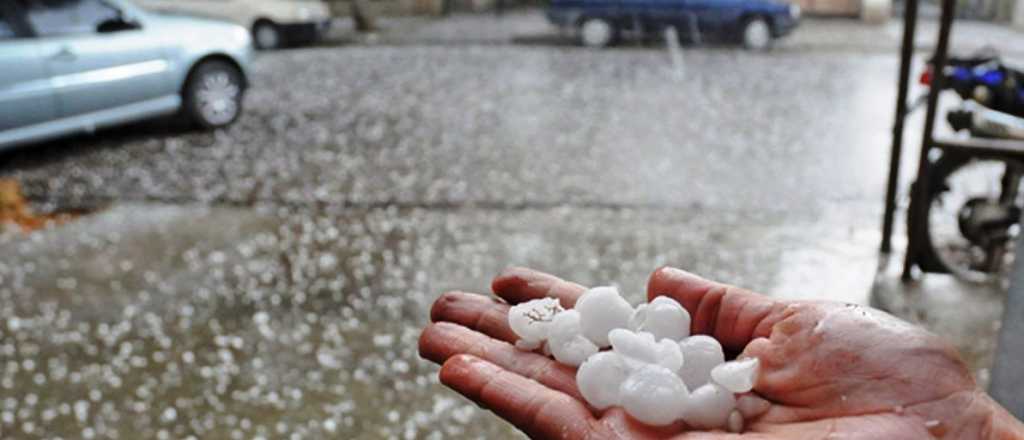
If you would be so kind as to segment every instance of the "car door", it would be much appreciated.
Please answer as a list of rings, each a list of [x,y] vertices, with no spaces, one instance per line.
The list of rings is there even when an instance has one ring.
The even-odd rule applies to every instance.
[[[50,85],[49,74],[39,51],[39,46],[21,19],[20,11],[12,2],[0,1],[0,122],[0,132],[49,121],[57,117],[56,97]],[[4,137],[0,134],[0,144]]]
[[[107,26],[108,23],[124,23],[131,20],[112,4],[103,0],[20,0],[25,6],[26,20],[38,37],[41,52],[48,67],[59,104],[59,112],[62,117],[78,116],[154,99],[174,93],[169,64],[159,38],[147,34],[141,25],[121,26]]]

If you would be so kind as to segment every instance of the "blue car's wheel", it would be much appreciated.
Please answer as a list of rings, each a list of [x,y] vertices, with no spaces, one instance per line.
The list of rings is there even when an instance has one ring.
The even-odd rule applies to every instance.
[[[195,69],[189,78],[184,91],[184,110],[187,116],[196,124],[207,129],[214,129],[224,127],[234,122],[242,112],[242,102],[245,86],[242,74],[236,67],[226,62],[218,60],[211,60],[204,62]]]
[[[771,29],[769,24],[764,18],[755,16],[747,20],[744,25],[742,31],[742,39],[744,47],[751,50],[766,50],[771,46],[772,40]]]
[[[579,28],[579,35],[581,44],[587,47],[602,48],[611,45],[615,38],[617,31],[613,23],[608,20],[601,18],[587,18],[582,21]]]

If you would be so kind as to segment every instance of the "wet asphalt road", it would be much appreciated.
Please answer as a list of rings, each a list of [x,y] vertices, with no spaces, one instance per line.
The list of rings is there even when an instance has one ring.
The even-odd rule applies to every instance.
[[[567,47],[520,46],[466,47],[354,47],[301,49],[260,56],[245,116],[232,128],[214,133],[174,131],[149,124],[60,141],[6,155],[0,176],[16,178],[41,209],[99,208],[99,212],[72,224],[28,238],[0,235],[0,354],[0,431],[5,437],[216,438],[382,438],[501,437],[512,433],[507,426],[436,384],[436,368],[416,357],[416,340],[431,301],[447,289],[482,290],[503,266],[532,265],[587,284],[618,283],[638,302],[648,272],[666,263],[782,296],[856,300],[866,294],[880,214],[896,56],[877,53],[750,53],[731,49],[685,50],[683,72],[674,71],[665,50],[630,48],[596,52]]]

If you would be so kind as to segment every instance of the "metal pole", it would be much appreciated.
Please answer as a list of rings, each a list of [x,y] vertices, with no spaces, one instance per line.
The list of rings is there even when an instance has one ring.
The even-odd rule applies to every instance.
[[[899,184],[899,172],[902,153],[904,124],[907,113],[907,99],[910,76],[910,70],[914,49],[914,42],[916,31],[917,12],[918,0],[906,0],[905,5],[903,35],[901,50],[901,58],[893,135],[888,180],[885,198],[885,208],[882,231],[881,252],[888,254],[891,250],[891,239],[893,228],[897,188]]]
[[[1021,336],[1024,332],[1024,235],[1017,242],[1015,254],[1014,268],[1010,278],[1010,286],[1008,291],[999,335],[989,391],[993,398],[1017,418],[1024,418],[1024,394],[1021,389],[1024,379],[1024,348],[1024,340]]]
[[[917,262],[917,253],[922,239],[921,232],[916,226],[916,220],[924,216],[926,212],[927,185],[929,168],[928,159],[929,152],[933,143],[933,136],[939,96],[943,86],[944,77],[943,72],[947,61],[949,37],[955,8],[955,0],[942,0],[942,9],[940,25],[932,67],[933,73],[928,97],[925,124],[918,164],[917,178],[913,188],[908,225],[908,243],[902,276],[905,281],[911,280],[913,267]]]

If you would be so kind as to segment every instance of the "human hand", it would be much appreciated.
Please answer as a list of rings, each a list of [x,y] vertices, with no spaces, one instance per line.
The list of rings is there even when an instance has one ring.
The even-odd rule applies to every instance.
[[[619,407],[599,412],[588,407],[575,385],[575,370],[540,354],[521,351],[511,345],[517,339],[507,320],[509,305],[547,296],[557,298],[568,309],[586,288],[540,272],[515,267],[496,278],[491,288],[504,302],[479,295],[457,292],[447,293],[436,301],[431,311],[432,322],[420,336],[420,356],[443,365],[439,377],[444,384],[495,412],[534,438],[730,438],[755,439],[849,438],[894,439],[948,438],[1024,438],[1024,427],[978,388],[954,349],[936,336],[882,312],[855,305],[831,302],[783,301],[704,279],[676,269],[664,268],[653,273],[648,284],[648,299],[665,294],[681,303],[692,315],[691,333],[712,335],[721,342],[726,351],[760,359],[761,370],[754,392],[762,398],[746,396],[764,408],[747,417],[744,434],[692,431],[681,423],[655,429],[635,421]]]

